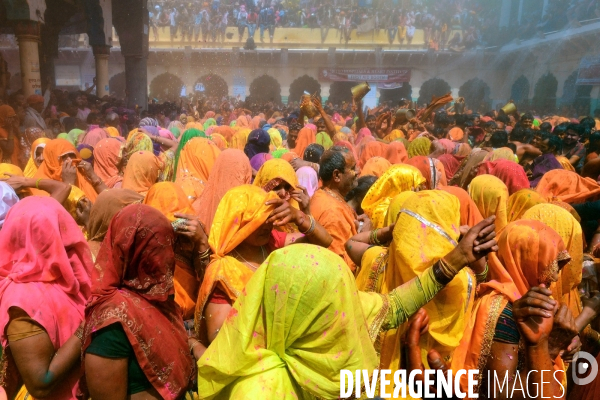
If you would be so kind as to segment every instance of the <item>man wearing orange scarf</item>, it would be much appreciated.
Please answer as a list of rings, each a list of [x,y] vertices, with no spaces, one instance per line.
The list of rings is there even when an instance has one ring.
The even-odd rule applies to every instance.
[[[356,212],[345,202],[345,197],[357,184],[357,176],[356,161],[352,153],[343,147],[334,146],[323,154],[321,159],[319,176],[323,182],[323,186],[315,192],[310,202],[310,208],[313,216],[327,231],[333,237],[333,241],[329,247],[329,249],[344,259],[353,272],[356,267],[346,252],[344,246],[345,242],[357,233],[356,221],[357,217]]]

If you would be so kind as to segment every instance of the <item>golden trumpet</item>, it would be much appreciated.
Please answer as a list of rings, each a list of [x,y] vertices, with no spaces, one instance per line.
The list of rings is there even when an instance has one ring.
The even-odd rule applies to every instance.
[[[351,88],[352,95],[354,100],[357,102],[363,99],[366,95],[371,89],[368,83],[364,82],[357,85]]]

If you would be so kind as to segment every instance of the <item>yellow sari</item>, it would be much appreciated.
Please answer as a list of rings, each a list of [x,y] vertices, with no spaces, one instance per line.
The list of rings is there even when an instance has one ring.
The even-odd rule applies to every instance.
[[[523,219],[536,220],[544,223],[558,233],[561,237],[571,258],[570,262],[561,270],[558,281],[551,287],[554,298],[559,299],[563,303],[567,304],[575,318],[582,312],[582,306],[578,290],[578,286],[581,282],[582,278],[583,258],[583,236],[581,226],[577,220],[566,210],[554,204],[540,204],[531,208],[523,214]]]
[[[524,213],[531,208],[539,204],[546,203],[546,199],[532,189],[522,189],[509,196],[508,201],[508,222],[512,222],[522,218]]]
[[[404,164],[397,164],[389,168],[370,188],[364,198],[361,205],[365,213],[371,219],[374,229],[384,227],[385,217],[391,201],[398,194],[405,191],[413,191],[426,181],[420,171],[416,168],[412,166]]]
[[[395,129],[383,138],[383,141],[388,143],[393,141],[397,139],[405,139],[405,134],[401,131],[403,130]]]
[[[426,276],[422,276],[388,296],[357,291],[352,273],[341,258],[328,250],[314,245],[298,244],[272,253],[250,279],[217,336],[198,363],[198,390],[201,398],[222,399],[334,399],[340,396],[340,369],[372,371],[378,367],[378,358],[372,344],[381,330],[396,327],[416,311],[420,305],[435,295],[442,286],[432,280],[433,274],[429,269]]]
[[[404,203],[414,195],[417,193],[411,191],[407,191],[399,194],[394,197],[391,201],[388,209],[386,213],[384,226],[388,226],[396,223],[399,216]]]
[[[505,184],[499,179],[492,175],[485,174],[475,177],[470,183],[468,193],[485,219],[493,215],[496,215],[495,225],[497,234],[508,224],[507,210],[508,194],[508,190]]]
[[[434,190],[415,193],[405,201],[397,218],[389,251],[381,247],[372,247],[363,256],[361,270],[356,280],[358,289],[384,294],[409,281],[420,274],[455,248],[459,235],[460,205],[457,197],[446,192]],[[470,269],[465,268],[423,308],[427,310],[430,320],[428,333],[420,339],[425,364],[427,352],[432,349],[438,350],[443,357],[451,357],[453,349],[459,344],[465,324],[469,316],[475,292],[476,277]],[[401,325],[400,329],[390,330],[380,335],[381,368],[400,369],[401,355],[401,337],[404,329]]]
[[[201,285],[196,303],[195,321],[196,331],[205,342],[206,328],[203,316],[204,309],[210,296],[217,287],[225,293],[234,302],[239,297],[248,281],[254,272],[247,266],[228,254],[264,224],[274,207],[265,205],[266,201],[277,198],[274,192],[267,193],[257,186],[241,185],[228,191],[221,200],[215,214],[209,235],[209,244],[212,251],[211,261],[207,268]]]

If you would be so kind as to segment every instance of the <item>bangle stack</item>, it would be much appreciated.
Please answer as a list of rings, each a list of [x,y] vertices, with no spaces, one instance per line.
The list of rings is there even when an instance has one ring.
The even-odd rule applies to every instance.
[[[76,330],[74,334],[82,343],[83,341],[83,330],[84,332],[83,326],[79,326],[77,330]]]
[[[210,253],[211,251],[210,246],[208,249],[203,252],[198,251],[198,253],[197,258],[202,261],[205,262],[210,259]]]
[[[449,280],[447,281],[451,281],[458,272],[455,268],[448,263],[442,258],[441,257],[438,261],[438,265],[441,273]]]
[[[194,340],[191,345],[189,345],[190,354],[193,354],[193,350],[196,345],[200,344],[200,341],[195,339]]]
[[[308,229],[304,232],[300,231],[300,229],[299,228],[300,233],[305,234],[303,235],[308,236],[314,233],[316,226],[316,222],[313,216],[309,214],[307,215],[310,221],[310,225]]]
[[[483,272],[475,275],[477,283],[482,283],[486,281],[489,268],[488,264],[486,262],[485,267],[485,268]]]
[[[374,229],[376,230],[371,231],[369,238],[369,244],[378,246],[382,246],[382,244],[378,239],[377,235],[379,230],[379,228]]]

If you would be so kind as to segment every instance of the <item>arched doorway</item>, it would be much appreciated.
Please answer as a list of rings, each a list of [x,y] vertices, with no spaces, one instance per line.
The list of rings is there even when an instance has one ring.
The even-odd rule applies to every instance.
[[[516,79],[511,88],[511,92],[510,99],[514,101],[517,106],[522,105],[526,105],[528,102],[530,88],[530,84],[528,79],[523,75]]]
[[[478,78],[473,78],[464,83],[459,89],[458,96],[465,98],[465,103],[468,108],[476,111],[483,112],[490,109],[490,88],[484,81]]]
[[[449,84],[444,80],[439,78],[431,78],[423,83],[420,89],[419,93],[419,97],[417,101],[418,105],[423,105],[427,104],[431,102],[433,96],[438,97],[446,94],[451,92],[451,88]]]
[[[250,95],[246,100],[253,102],[273,102],[279,104],[281,103],[281,87],[278,81],[274,77],[265,74],[253,80],[249,87]]]
[[[109,81],[110,95],[115,97],[119,99],[124,99],[125,97],[126,85],[125,72],[121,72],[111,77]]]
[[[305,91],[312,95],[315,95],[321,98],[321,84],[317,80],[310,76],[306,74],[298,78],[297,78],[291,83],[289,91],[288,104],[291,102],[296,102],[300,101],[301,97]]]
[[[405,99],[411,101],[412,99],[412,87],[408,82],[404,82],[400,87],[392,89],[386,89],[380,86],[379,85],[380,92],[380,96],[379,100],[380,104],[386,102],[392,102],[392,106],[397,106],[401,100]]]
[[[556,107],[556,95],[558,86],[558,82],[556,78],[552,73],[549,72],[539,78],[534,87],[534,95],[532,101],[532,105],[537,113],[544,114],[544,113],[553,111]]]
[[[220,76],[216,74],[211,73],[203,76],[199,78],[196,82],[194,86],[194,91],[202,93],[204,96],[209,97],[223,98],[228,96],[229,89],[227,84],[225,80]]]
[[[589,113],[591,102],[591,95],[592,85],[576,85],[578,71],[575,71],[566,79],[563,85],[563,94],[560,102],[562,106],[571,106],[576,110],[578,115],[584,115]]]
[[[155,77],[150,84],[150,92],[149,97],[158,99],[160,102],[169,101],[174,101],[180,98],[184,83],[180,78],[173,74],[166,72]]]
[[[332,103],[335,106],[340,105],[344,102],[352,102],[352,97],[351,88],[357,85],[357,82],[347,82],[337,81],[332,83],[330,87],[329,96],[327,101]]]

